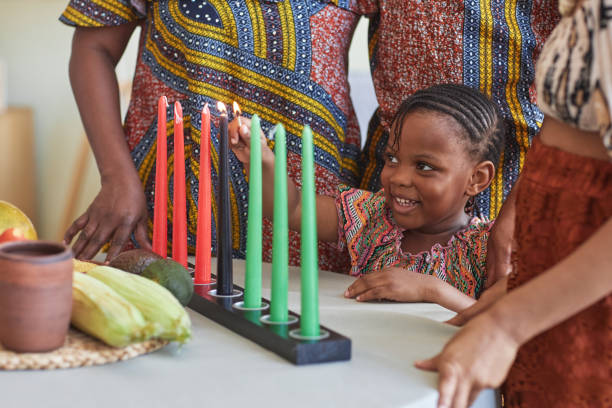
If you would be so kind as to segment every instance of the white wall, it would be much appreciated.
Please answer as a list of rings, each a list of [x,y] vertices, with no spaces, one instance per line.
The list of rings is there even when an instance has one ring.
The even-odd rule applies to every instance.
[[[62,220],[73,172],[84,136],[76,105],[72,95],[68,77],[68,65],[73,29],[59,22],[58,18],[66,5],[67,0],[0,0],[0,58],[6,63],[8,80],[8,105],[28,105],[34,109],[36,160],[37,185],[38,217],[37,228],[42,238],[57,240],[61,238]],[[100,186],[94,161],[89,159],[84,182],[80,190],[75,212],[83,211]],[[129,79],[136,53],[133,41],[118,68],[121,80]]]
[[[365,140],[367,130],[367,126],[370,118],[377,105],[370,72],[367,42],[367,34],[368,20],[362,17],[355,31],[349,52],[349,81],[351,89],[351,95],[356,113],[359,121],[362,137],[362,147]]]
[[[0,58],[6,65],[8,73],[8,105],[28,105],[34,109],[35,125],[36,164],[37,184],[38,218],[37,227],[41,238],[56,240],[61,239],[63,232],[62,220],[79,153],[84,139],[82,127],[71,91],[68,76],[68,63],[73,29],[59,22],[58,18],[68,2],[64,0],[0,0]],[[353,97],[364,135],[371,112],[376,105],[370,80],[367,51],[367,21],[362,20],[357,28],[350,52],[350,78]],[[94,161],[90,154],[83,183],[80,187],[74,217],[84,211],[99,189],[99,181]],[[120,81],[131,80],[136,54],[137,36],[134,35],[117,69]]]

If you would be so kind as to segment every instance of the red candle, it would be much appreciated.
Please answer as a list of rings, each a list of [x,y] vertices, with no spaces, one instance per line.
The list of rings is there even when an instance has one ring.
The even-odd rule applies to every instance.
[[[212,283],[211,278],[211,185],[210,140],[210,112],[207,103],[202,110],[201,117],[200,158],[198,209],[195,268],[194,281],[195,284],[207,284]]]
[[[154,200],[153,239],[153,251],[164,258],[167,256],[167,159],[167,132],[166,112],[168,104],[166,96],[160,96],[158,103],[157,144],[156,161],[155,195]]]
[[[187,267],[187,235],[186,212],[185,170],[183,122],[182,108],[177,100],[174,107],[174,182],[173,211],[172,258],[177,262]]]

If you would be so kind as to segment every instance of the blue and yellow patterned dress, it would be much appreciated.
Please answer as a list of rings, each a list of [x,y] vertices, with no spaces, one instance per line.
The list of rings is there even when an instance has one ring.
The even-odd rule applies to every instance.
[[[206,102],[214,107],[219,99],[227,105],[237,100],[247,118],[256,112],[262,119],[264,132],[280,121],[287,130],[288,174],[300,185],[301,130],[308,123],[314,132],[317,193],[333,195],[339,183],[355,184],[357,180],[357,159],[359,152],[359,130],[350,99],[347,80],[347,55],[351,37],[358,19],[347,0],[205,0],[138,1],[121,0],[71,0],[60,21],[73,26],[88,27],[115,26],[140,20],[142,29],[131,101],[125,121],[126,138],[145,190],[149,213],[153,213],[156,145],[156,111],[158,96],[167,95],[170,104],[179,100],[184,110],[188,217],[188,245],[191,253],[195,249],[199,165],[200,111]],[[233,257],[245,256],[248,187],[241,164],[232,154],[230,160],[233,239]],[[320,268],[338,271],[348,271],[348,256],[332,244],[320,243]],[[217,186],[218,150],[217,123],[212,119],[212,165],[213,187]],[[290,233],[290,264],[299,264],[299,235]],[[271,225],[267,220],[264,224],[264,260],[271,260]],[[171,181],[173,110],[168,107],[169,168]],[[168,197],[173,197],[171,183]],[[213,197],[213,214],[217,211]]]

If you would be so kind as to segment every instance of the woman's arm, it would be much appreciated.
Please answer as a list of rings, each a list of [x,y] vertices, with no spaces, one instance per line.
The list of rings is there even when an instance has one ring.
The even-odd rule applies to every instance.
[[[488,311],[494,319],[499,319],[501,325],[518,343],[523,344],[538,334],[554,326],[590,306],[612,292],[612,253],[609,246],[612,241],[612,219],[609,219],[600,229],[565,259],[542,274],[504,296]]]
[[[492,227],[487,244],[487,256],[486,261],[487,277],[485,283],[485,288],[489,288],[501,279],[508,275],[512,270],[510,261],[512,249],[515,222],[516,204],[516,193],[520,179],[519,177],[505,201]]]
[[[473,319],[448,343],[440,354],[431,359],[416,363],[417,367],[440,372],[439,383],[440,398],[437,406],[465,407],[468,402],[473,400],[481,389],[499,386],[505,377],[514,359],[519,346],[539,334],[587,308],[612,292],[612,274],[609,269],[612,264],[612,252],[609,247],[612,240],[612,219],[609,219],[586,241],[563,260],[548,270],[502,297],[487,310]]]
[[[70,242],[78,232],[82,232],[73,247],[74,256],[85,259],[92,258],[109,239],[111,243],[106,260],[112,259],[122,248],[133,232],[141,247],[150,248],[147,233],[146,222],[148,217],[143,189],[129,152],[121,122],[118,85],[114,69],[124,51],[130,37],[138,23],[134,22],[114,27],[92,28],[76,28],[73,38],[71,58],[69,67],[71,84],[86,133],[94,154],[101,178],[101,189],[85,213],[76,220],[65,233],[65,241]]]
[[[487,310],[499,299],[507,293],[507,286],[508,276],[506,276],[499,280],[492,286],[484,291],[478,300],[469,307],[461,311],[455,316],[447,321],[446,323],[457,326],[462,326],[474,317]]]
[[[338,216],[334,198],[322,195],[316,195],[317,227],[318,238],[323,241],[335,243],[338,239]],[[260,137],[262,153],[262,179],[267,181],[262,184],[262,194],[263,216],[273,221],[274,203],[274,154],[267,144],[263,131],[260,130]],[[250,157],[250,119],[242,117],[239,122],[235,118],[230,125],[228,131],[231,147],[238,160],[242,162],[245,169],[249,169]],[[291,178],[287,177],[288,211],[289,228],[294,231],[301,232],[301,193]]]

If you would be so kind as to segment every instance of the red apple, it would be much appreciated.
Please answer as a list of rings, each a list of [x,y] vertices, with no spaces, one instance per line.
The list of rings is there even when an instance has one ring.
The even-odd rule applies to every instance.
[[[1,234],[0,235],[0,243],[2,243],[12,241],[26,240],[25,236],[23,232],[20,228],[8,228]]]

